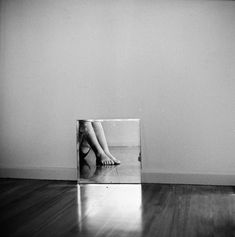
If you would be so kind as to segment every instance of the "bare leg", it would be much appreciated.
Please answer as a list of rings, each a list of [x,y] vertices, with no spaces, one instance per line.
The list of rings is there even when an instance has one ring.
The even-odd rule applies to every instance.
[[[96,155],[97,161],[103,165],[113,165],[114,163],[111,158],[108,157],[105,153],[97,139],[96,135],[92,126],[91,122],[87,121],[83,121],[79,123],[81,128],[80,132],[83,133],[83,140],[81,143],[81,148],[83,151],[88,149],[89,145],[92,148]]]
[[[110,152],[105,135],[101,122],[95,121],[96,122],[92,122],[92,125],[94,129],[94,131],[98,140],[98,141],[106,154],[115,164],[120,164],[120,161],[113,156]]]
[[[80,122],[79,125],[79,133],[78,137],[79,147],[79,153],[81,153],[80,156],[86,156],[86,154],[90,151],[91,147],[86,139],[85,131],[85,127],[84,122]]]

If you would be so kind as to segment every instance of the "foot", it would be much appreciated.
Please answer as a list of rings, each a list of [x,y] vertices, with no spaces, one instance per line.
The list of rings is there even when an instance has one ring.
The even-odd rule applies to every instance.
[[[97,163],[101,165],[113,165],[115,164],[113,160],[106,155],[105,153],[100,153],[102,154],[98,154],[96,155],[97,159]]]
[[[121,163],[120,160],[119,160],[112,155],[108,150],[107,152],[105,152],[108,157],[113,161],[115,165],[119,165]]]

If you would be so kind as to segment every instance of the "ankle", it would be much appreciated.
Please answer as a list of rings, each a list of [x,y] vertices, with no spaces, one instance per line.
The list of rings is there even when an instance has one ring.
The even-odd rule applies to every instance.
[[[103,151],[100,151],[96,152],[96,157],[100,158],[101,157],[105,155],[105,152]]]
[[[107,149],[105,149],[104,152],[105,154],[109,154],[110,155],[111,154],[109,150]]]

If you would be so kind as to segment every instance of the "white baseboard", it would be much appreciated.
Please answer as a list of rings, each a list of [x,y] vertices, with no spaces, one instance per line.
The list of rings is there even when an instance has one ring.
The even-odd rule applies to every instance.
[[[142,183],[156,183],[179,184],[191,184],[214,185],[230,185],[235,186],[235,174],[224,174],[202,173],[176,173],[164,172],[142,171]],[[77,181],[77,169],[75,168],[49,167],[51,168],[46,167],[20,168],[22,167],[10,168],[0,167],[0,178],[10,178],[33,179],[59,180],[70,180]]]
[[[77,169],[75,168],[71,168],[53,167],[47,168],[49,167],[44,167],[36,168],[38,167],[22,168],[17,168],[19,167],[13,168],[5,168],[0,167],[0,178],[11,178],[32,179],[36,179],[57,180],[77,180]]]
[[[158,183],[179,184],[191,184],[212,185],[223,185],[234,186],[235,184],[235,174],[224,174],[204,173],[179,173],[147,172],[142,172],[142,183]]]

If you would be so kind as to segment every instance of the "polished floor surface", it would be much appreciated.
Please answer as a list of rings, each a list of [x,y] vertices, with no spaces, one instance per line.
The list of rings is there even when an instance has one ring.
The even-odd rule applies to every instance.
[[[113,147],[109,149],[115,157],[121,161],[121,165],[101,166],[96,166],[96,160],[94,152],[91,150],[85,158],[85,160],[80,162],[80,183],[141,183],[141,168],[140,170],[141,164],[139,160],[138,161],[140,151],[140,147]]]
[[[78,186],[72,182],[27,180],[0,179],[0,236],[52,236],[111,237],[127,237],[132,236],[137,237],[170,236],[191,237],[225,236],[223,237],[235,236],[235,187],[209,186],[183,185],[140,184],[124,185],[115,184],[109,185],[90,184]]]

